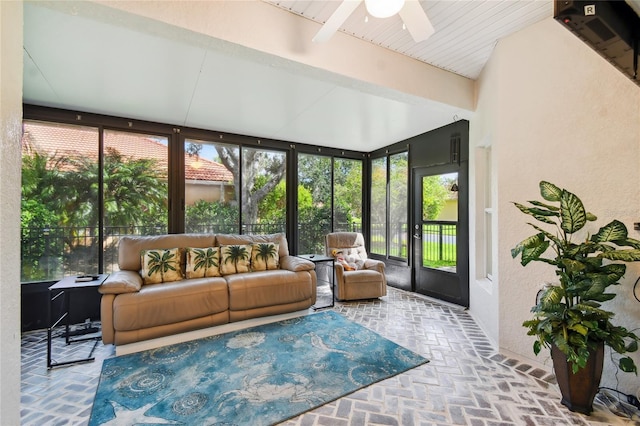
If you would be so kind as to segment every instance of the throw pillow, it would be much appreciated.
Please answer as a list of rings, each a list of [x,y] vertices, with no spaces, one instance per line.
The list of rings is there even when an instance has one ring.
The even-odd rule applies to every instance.
[[[186,262],[185,275],[187,279],[192,278],[213,277],[221,275],[219,270],[220,258],[220,247],[209,247],[207,248],[186,248]]]
[[[142,275],[144,284],[153,284],[157,283],[177,281],[182,279],[181,254],[177,247],[172,249],[163,249],[143,250],[141,253]]]
[[[220,259],[220,271],[222,275],[226,275],[244,272],[249,272],[251,256],[252,245],[249,244],[245,245],[224,245],[220,247],[221,258]]]
[[[259,271],[277,269],[279,268],[279,244],[271,242],[269,243],[255,243],[252,245],[251,258],[251,267],[253,271]]]
[[[335,258],[336,262],[342,265],[345,271],[351,271],[363,268],[353,256],[349,255],[349,249],[338,248],[334,248],[330,249],[331,255]]]

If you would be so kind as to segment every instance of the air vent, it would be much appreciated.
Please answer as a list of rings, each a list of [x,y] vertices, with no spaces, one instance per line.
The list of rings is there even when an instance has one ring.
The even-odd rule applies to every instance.
[[[589,28],[599,37],[605,42],[615,37],[614,33],[608,29],[606,25],[602,23],[602,21],[594,19],[587,22],[586,25]]]

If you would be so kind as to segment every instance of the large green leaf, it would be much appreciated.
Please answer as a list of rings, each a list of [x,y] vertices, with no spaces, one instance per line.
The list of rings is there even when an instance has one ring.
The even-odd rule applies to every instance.
[[[619,364],[621,370],[625,372],[632,372],[637,374],[637,368],[633,360],[629,357],[624,357],[620,359]]]
[[[605,275],[608,283],[611,284],[615,283],[621,279],[624,275],[626,271],[627,266],[623,264],[613,263],[604,266],[600,269],[599,274],[601,275]]]
[[[511,250],[512,258],[514,258],[524,250],[525,248],[538,246],[544,242],[544,234],[537,234],[527,238],[519,243]]]
[[[561,208],[561,228],[568,233],[575,233],[584,227],[587,221],[587,216],[586,211],[582,202],[577,196],[570,192],[563,190],[560,198]]]
[[[602,252],[599,256],[606,259],[613,260],[623,261],[627,262],[640,261],[640,249],[630,249],[628,250],[620,250],[603,253]]]
[[[523,251],[522,250],[521,263],[524,267],[525,266],[532,261],[541,260],[540,257],[547,249],[549,247],[550,243],[547,239],[540,244],[535,246],[529,247],[525,247]]]
[[[560,201],[562,192],[564,192],[560,188],[553,184],[546,181],[542,181],[539,183],[541,196],[547,201],[556,202]]]
[[[623,241],[627,239],[628,233],[626,226],[621,222],[617,220],[613,220],[613,221],[606,225],[601,228],[596,234],[591,237],[591,241],[600,243],[604,242]]]
[[[560,208],[556,206],[554,206],[544,203],[543,203],[539,201],[533,200],[531,201],[527,201],[531,204],[536,206],[545,208],[549,210],[559,212]]]
[[[571,274],[572,273],[580,272],[586,268],[585,264],[577,260],[571,259],[562,259],[561,264],[565,267],[567,272]]]
[[[640,240],[635,239],[631,238],[627,238],[626,240],[622,241],[615,241],[614,243],[618,245],[619,246],[629,246],[635,248],[640,249]]]
[[[557,223],[549,217],[558,217],[559,215],[558,213],[545,210],[537,208],[531,208],[523,205],[519,203],[512,203],[520,210],[524,213],[529,215],[540,221],[551,224]]]

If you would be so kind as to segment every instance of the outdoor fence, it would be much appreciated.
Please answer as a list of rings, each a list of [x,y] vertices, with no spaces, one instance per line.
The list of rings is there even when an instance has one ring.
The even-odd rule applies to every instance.
[[[422,259],[424,267],[454,267],[456,263],[456,244],[457,222],[453,221],[429,221],[424,223],[421,236],[422,244]],[[389,256],[406,259],[408,255],[408,245],[413,237],[408,231],[408,223],[390,223],[389,228],[389,240],[388,248]],[[387,251],[387,233],[386,224],[371,224],[371,253],[384,255]]]
[[[457,231],[457,222],[453,221],[430,221],[423,224],[422,235],[422,241],[423,253],[422,258],[424,267],[442,268],[455,267],[457,255],[456,237]]]
[[[168,232],[166,226],[117,226],[104,228],[103,241],[100,245],[98,227],[65,227],[21,228],[21,283],[55,281],[65,276],[80,274],[93,274],[99,272],[100,249],[102,251],[103,267],[102,272],[111,273],[117,270],[118,252],[117,248],[120,237],[128,235],[160,235]],[[305,223],[299,225],[298,253],[324,253],[324,235],[330,231],[327,226],[320,223]],[[185,231],[189,233],[238,233],[238,225],[216,224],[190,225]],[[267,234],[286,232],[286,224],[242,224],[241,234]],[[359,224],[337,224],[335,230],[361,232]]]

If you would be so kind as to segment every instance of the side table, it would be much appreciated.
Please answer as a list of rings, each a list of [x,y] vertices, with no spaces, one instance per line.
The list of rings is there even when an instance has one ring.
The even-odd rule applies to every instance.
[[[81,277],[73,276],[66,277],[56,283],[48,288],[49,295],[48,312],[47,347],[47,368],[50,369],[54,367],[83,362],[89,362],[94,360],[93,353],[101,336],[72,339],[70,329],[69,314],[71,294],[82,291],[97,291],[97,289],[107,278],[109,274],[98,274],[100,275],[85,276]],[[86,358],[77,359],[61,362],[52,362],[52,335],[54,328],[64,321],[65,327],[65,344],[69,344],[93,339],[95,342],[89,354]],[[54,301],[63,296],[61,315],[54,321],[52,317],[52,306]]]
[[[316,307],[314,304],[313,309],[316,310],[327,308],[334,307],[335,293],[335,259],[332,257],[320,254],[301,254],[296,256],[310,261],[317,265],[321,263],[328,263],[331,268],[330,276],[331,275],[329,284],[330,284],[332,295],[331,300],[331,304],[324,306]]]

